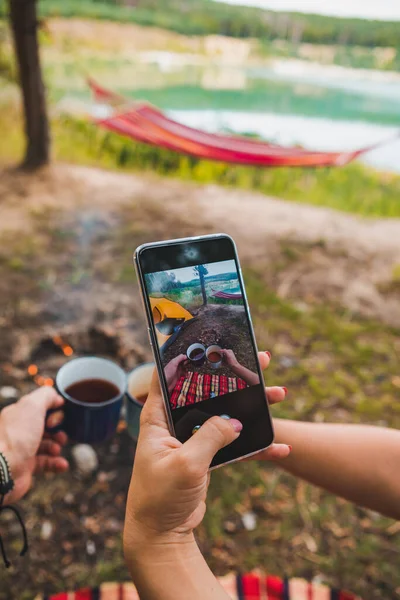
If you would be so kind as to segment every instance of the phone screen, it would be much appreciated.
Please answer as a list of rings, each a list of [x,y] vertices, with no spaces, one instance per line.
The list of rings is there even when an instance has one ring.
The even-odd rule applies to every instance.
[[[217,236],[201,239],[169,242],[164,245],[145,246],[138,254],[139,271],[144,289],[147,312],[150,318],[150,331],[157,362],[161,370],[164,391],[168,398],[168,408],[177,439],[184,442],[196,432],[207,419],[214,415],[233,417],[243,422],[243,429],[239,438],[216,455],[212,466],[225,463],[269,446],[272,442],[273,435],[262,375],[260,371],[252,327],[239,265],[234,245],[230,237]]]

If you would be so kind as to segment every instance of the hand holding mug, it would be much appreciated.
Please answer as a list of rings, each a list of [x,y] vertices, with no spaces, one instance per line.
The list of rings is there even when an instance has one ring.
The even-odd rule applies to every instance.
[[[1,410],[0,415],[0,450],[4,455],[9,463],[15,485],[15,489],[5,496],[5,500],[7,504],[18,501],[31,488],[32,478],[35,473],[48,472],[62,473],[68,469],[68,463],[66,459],[60,456],[62,447],[68,441],[65,433],[61,432],[51,435],[45,434],[45,423],[47,411],[62,408],[64,401],[52,387],[42,387],[23,397],[17,402]]]
[[[164,371],[167,382],[168,389],[169,393],[171,393],[179,379],[183,374],[183,366],[188,357],[184,354],[180,354],[169,362],[165,367]]]
[[[228,366],[232,368],[233,370],[239,366],[241,366],[240,365],[232,349],[226,349],[222,350],[225,360]]]

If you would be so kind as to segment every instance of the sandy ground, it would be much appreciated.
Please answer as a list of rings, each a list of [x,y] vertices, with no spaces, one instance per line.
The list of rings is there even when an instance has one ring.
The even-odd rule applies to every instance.
[[[299,303],[313,301],[329,301],[396,326],[400,325],[399,285],[394,282],[394,269],[400,262],[400,219],[366,219],[327,209],[288,202],[243,190],[233,190],[211,185],[204,186],[147,175],[143,176],[114,173],[98,169],[59,164],[34,175],[25,175],[11,171],[0,172],[0,201],[1,213],[0,230],[29,231],[31,216],[45,207],[84,210],[90,208],[102,214],[114,213],[125,206],[142,205],[144,212],[149,202],[154,202],[168,211],[168,217],[184,222],[195,235],[217,231],[230,233],[236,241],[244,265],[258,266],[265,275],[265,281],[275,289],[281,297],[291,299]],[[170,235],[167,226],[161,235],[166,238]]]
[[[196,318],[188,322],[186,328],[182,330],[177,338],[168,348],[162,357],[164,365],[168,364],[170,360],[181,354],[187,354],[187,349],[194,343],[200,343],[207,347],[216,345],[224,349],[232,349],[239,363],[254,372],[257,368],[251,342],[249,337],[245,314],[243,306],[227,306],[210,304],[206,307],[201,307],[196,314]],[[233,377],[234,373],[224,359],[221,366],[215,371],[206,360],[200,365],[195,365],[187,361],[183,366],[182,372],[193,371],[210,374],[224,375]]]

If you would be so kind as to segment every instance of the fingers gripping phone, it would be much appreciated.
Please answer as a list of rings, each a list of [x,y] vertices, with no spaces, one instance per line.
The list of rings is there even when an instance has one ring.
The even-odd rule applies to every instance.
[[[236,248],[232,238],[222,233],[206,236],[173,240],[142,245],[135,251],[134,260],[145,308],[150,339],[159,376],[171,433],[183,443],[194,435],[204,422],[214,415],[240,419],[243,429],[238,439],[218,452],[210,467],[219,466],[253,454],[272,445],[273,431],[262,375],[257,358],[257,349]]]

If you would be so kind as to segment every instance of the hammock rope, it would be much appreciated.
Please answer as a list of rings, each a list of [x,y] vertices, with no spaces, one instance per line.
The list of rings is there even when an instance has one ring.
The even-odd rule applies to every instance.
[[[237,136],[205,132],[180,123],[170,118],[160,110],[146,102],[133,102],[99,85],[92,79],[88,77],[88,83],[97,102],[107,104],[112,110],[112,114],[106,118],[95,118],[98,126],[125,136],[137,141],[199,158],[236,164],[271,167],[309,167],[344,166],[364,154],[394,140],[392,138],[354,151],[334,152],[313,151],[297,147],[286,147],[254,139]],[[400,138],[399,131],[394,138]]]

